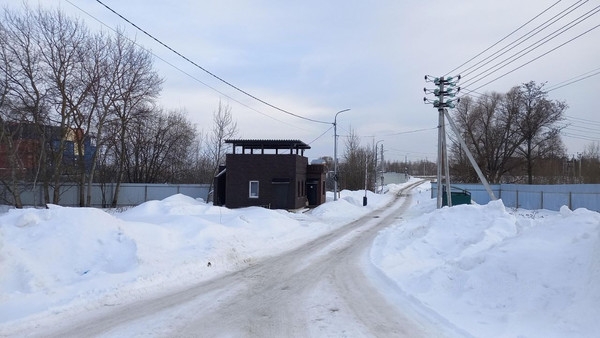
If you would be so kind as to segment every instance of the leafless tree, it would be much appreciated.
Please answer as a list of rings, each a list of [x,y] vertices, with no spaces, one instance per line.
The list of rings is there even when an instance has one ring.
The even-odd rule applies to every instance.
[[[580,174],[583,179],[583,183],[594,184],[600,183],[600,142],[595,142],[587,145],[586,146],[583,153],[580,158],[580,162],[581,168]]]
[[[368,189],[372,189],[375,185],[375,174],[374,149],[368,146],[362,147],[360,143],[360,138],[354,129],[350,128],[350,132],[345,141],[345,151],[343,156],[344,161],[340,166],[340,182],[343,189],[357,190],[364,189],[366,184]],[[365,182],[365,175],[367,172],[367,182]]]
[[[533,172],[535,161],[549,154],[564,151],[560,137],[560,132],[561,128],[556,124],[563,120],[563,115],[567,108],[566,103],[558,101],[552,101],[547,98],[547,93],[543,91],[543,84],[537,84],[533,81],[524,84],[516,89],[519,100],[518,132],[523,140],[518,149],[526,161],[527,170],[528,184],[533,184]]]
[[[151,55],[149,51],[140,48],[132,41],[121,35],[117,35],[114,46],[118,61],[117,68],[118,77],[114,84],[116,97],[111,103],[115,118],[117,137],[119,141],[115,145],[117,167],[115,191],[111,203],[113,207],[117,206],[120,189],[125,173],[125,168],[127,157],[127,142],[128,134],[135,120],[140,118],[141,114],[148,112],[159,94],[163,80],[158,75],[154,69]]]
[[[15,136],[19,134],[21,130],[20,118],[14,116],[15,112],[9,101],[8,95],[10,91],[11,83],[9,79],[12,73],[12,67],[14,62],[7,50],[7,35],[0,23],[0,145],[0,154],[3,165],[0,172],[0,180],[10,195],[11,199],[5,202],[11,203],[18,208],[22,208],[22,204],[20,196],[21,191],[20,180],[22,172],[22,167],[19,155],[19,142],[15,140]]]
[[[230,106],[219,101],[218,108],[213,114],[213,124],[211,132],[207,134],[206,147],[206,155],[209,161],[211,171],[210,182],[210,191],[212,191],[213,178],[218,172],[219,166],[225,164],[225,157],[227,150],[227,144],[225,144],[225,140],[234,138],[238,134],[237,123],[233,119]]]
[[[22,124],[22,128],[26,128],[29,139],[32,140],[28,146],[34,153],[35,158],[31,163],[34,169],[30,174],[34,189],[39,180],[43,186],[43,203],[50,203],[49,184],[46,162],[46,146],[48,138],[48,129],[44,126],[48,125],[49,101],[49,86],[45,78],[42,59],[40,37],[35,11],[25,5],[22,12],[5,8],[3,13],[1,37],[3,46],[2,50],[6,62],[3,70],[7,85],[6,102],[10,102],[10,107],[14,112],[18,112],[19,118],[12,122]],[[12,148],[18,153],[18,148]]]
[[[92,185],[99,157],[103,153],[98,149],[103,147],[103,134],[106,122],[110,115],[113,89],[112,85],[116,77],[113,66],[112,40],[106,33],[101,32],[90,36],[86,43],[86,48],[89,54],[83,62],[83,80],[88,89],[86,99],[77,107],[73,122],[75,129],[81,132],[81,136],[75,139],[77,149],[79,154],[77,164],[78,168],[79,200],[79,206],[91,206],[91,199]]]
[[[44,75],[49,85],[52,108],[50,118],[52,125],[59,127],[52,130],[53,142],[49,143],[51,150],[52,177],[53,191],[52,203],[59,203],[61,186],[65,174],[69,175],[74,167],[74,158],[64,158],[68,143],[72,145],[78,136],[78,132],[72,128],[75,117],[89,94],[90,84],[86,82],[85,70],[83,64],[89,55],[86,43],[89,38],[89,33],[81,21],[70,18],[59,10],[53,11],[47,11],[39,8],[36,13],[36,22],[39,28],[39,42],[41,49],[41,59],[44,70]]]
[[[456,110],[454,116],[456,122],[462,133],[462,136],[489,183],[499,183],[501,178],[515,165],[512,160],[519,143],[514,125],[515,114],[506,103],[503,95],[496,93],[483,94],[476,100],[469,97],[462,98]],[[454,141],[451,150],[453,154],[453,171],[464,180],[472,180],[476,178],[475,173],[464,155],[462,147],[458,142]]]
[[[139,120],[132,126],[128,141],[129,155],[126,162],[126,170],[129,182],[140,183],[173,183],[188,164],[187,157],[197,135],[195,128],[187,119],[183,113],[173,111],[166,114],[161,109],[156,109],[145,116],[144,120]]]
[[[519,87],[514,87],[507,94],[487,93],[477,98],[463,97],[454,113],[454,119],[460,130],[462,136],[487,180],[491,183],[497,183],[509,181],[519,181],[521,176],[520,169],[525,165],[529,184],[533,182],[534,163],[538,158],[549,157],[559,157],[564,153],[557,125],[566,107],[564,103],[551,101],[547,99],[540,86],[531,82]],[[455,141],[451,145],[453,175],[456,180],[469,182],[476,180],[475,172],[467,161],[460,143]]]

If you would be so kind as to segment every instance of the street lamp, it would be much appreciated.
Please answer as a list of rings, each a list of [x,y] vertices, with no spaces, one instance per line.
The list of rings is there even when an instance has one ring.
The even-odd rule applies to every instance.
[[[378,147],[379,143],[385,141],[383,140],[379,140],[376,142],[375,149],[375,174],[375,188],[374,190],[376,193],[377,187],[378,171]],[[383,169],[381,170],[382,174],[381,179],[382,187],[381,192],[382,194],[383,188]],[[383,144],[382,146],[382,156],[383,154]],[[382,157],[381,162],[383,159]],[[382,166],[383,168],[383,163]]]
[[[333,124],[334,128],[334,201],[337,201],[338,179],[337,166],[338,161],[337,158],[337,139],[338,135],[337,134],[337,118],[338,114],[351,110],[349,109],[343,109],[345,110],[338,111],[335,115]]]

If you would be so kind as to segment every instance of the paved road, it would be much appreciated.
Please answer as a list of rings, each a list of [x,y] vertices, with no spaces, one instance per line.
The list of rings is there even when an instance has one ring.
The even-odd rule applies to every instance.
[[[387,302],[363,272],[370,246],[378,231],[392,224],[403,214],[410,205],[411,196],[404,193],[413,187],[408,187],[388,207],[372,213],[350,224],[288,252],[261,261],[249,267],[213,280],[203,282],[186,290],[101,311],[88,319],[49,335],[59,337],[78,336],[120,336],[124,333],[137,336],[266,337],[298,337],[315,336],[341,337],[348,336],[405,337],[437,336],[436,332],[414,316],[408,316]]]

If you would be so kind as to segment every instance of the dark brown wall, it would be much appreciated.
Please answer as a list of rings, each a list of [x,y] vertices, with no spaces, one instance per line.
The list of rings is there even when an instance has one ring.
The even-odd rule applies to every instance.
[[[317,181],[316,185],[317,193],[317,198],[314,204],[308,205],[311,207],[315,207],[326,202],[326,191],[325,187],[326,171],[326,166],[322,164],[317,164],[315,165],[308,165],[307,170],[307,182],[313,182]]]
[[[266,206],[274,208],[296,209],[306,206],[305,184],[308,161],[306,157],[292,154],[227,154],[226,159],[227,170],[226,175],[226,207],[233,208],[252,206]],[[249,181],[259,181],[259,198],[249,198]],[[282,185],[287,187],[287,193],[283,200],[276,197],[276,189],[281,189]],[[273,184],[274,180],[279,182],[289,180],[288,184]]]

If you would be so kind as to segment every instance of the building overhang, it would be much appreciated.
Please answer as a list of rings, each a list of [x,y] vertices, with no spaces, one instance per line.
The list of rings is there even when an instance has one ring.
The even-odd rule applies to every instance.
[[[309,145],[299,140],[275,140],[253,139],[241,139],[233,140],[229,139],[224,142],[232,145],[232,153],[236,154],[238,148],[242,148],[240,154],[245,154],[248,149],[250,154],[254,154],[254,151],[258,150],[260,154],[264,154],[266,150],[274,150],[275,154],[279,154],[279,151],[284,150],[289,150],[289,154],[295,154],[303,155],[304,150],[312,148]]]

